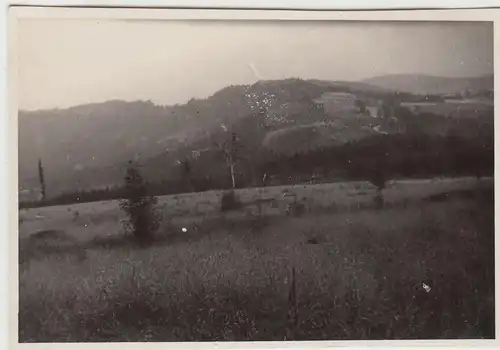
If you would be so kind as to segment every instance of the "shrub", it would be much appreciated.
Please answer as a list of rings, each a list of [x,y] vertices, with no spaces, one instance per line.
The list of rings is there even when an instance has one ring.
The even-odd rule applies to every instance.
[[[375,170],[371,175],[371,176],[369,180],[373,185],[377,187],[377,191],[376,195],[374,199],[374,202],[376,209],[382,209],[384,206],[384,200],[382,192],[384,188],[385,190],[386,184],[386,176],[383,171],[379,170]]]
[[[378,192],[382,191],[386,186],[386,177],[383,171],[378,170],[374,170],[376,171],[373,171],[369,179],[370,183],[374,185],[377,189]]]
[[[237,197],[234,191],[230,191],[224,192],[221,198],[221,211],[223,212],[241,209],[242,205],[240,201]]]
[[[375,209],[379,209],[377,210],[383,209],[384,205],[384,199],[381,190],[378,189],[376,194],[374,198],[374,201]]]
[[[158,229],[161,221],[160,214],[156,207],[157,201],[157,197],[147,195],[146,186],[139,171],[130,163],[125,176],[125,188],[126,198],[120,201],[120,208],[126,213],[128,220],[124,223],[126,231],[131,231],[134,236],[141,242],[151,240]]]

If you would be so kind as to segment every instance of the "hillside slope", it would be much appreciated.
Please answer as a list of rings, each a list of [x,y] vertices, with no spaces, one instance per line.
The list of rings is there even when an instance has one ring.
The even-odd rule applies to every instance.
[[[149,158],[183,149],[189,145],[197,145],[198,141],[208,140],[224,126],[234,125],[239,120],[253,116],[258,118],[271,113],[284,111],[285,104],[289,104],[288,115],[304,116],[305,120],[295,120],[299,123],[310,123],[303,111],[308,109],[312,100],[332,88],[329,83],[323,85],[297,79],[288,79],[279,81],[262,81],[252,85],[226,87],[207,99],[193,99],[183,105],[167,106],[158,106],[148,101],[127,102],[123,101],[112,101],[83,105],[61,110],[20,111],[18,116],[19,128],[19,172],[21,188],[33,188],[38,186],[37,162],[40,157],[44,167],[48,191],[52,193],[75,189],[115,184],[123,166],[130,158],[144,161]],[[286,126],[277,119],[267,118],[260,120],[257,124],[266,124],[270,128],[278,128]]]
[[[41,158],[44,168],[48,196],[53,196],[63,192],[117,185],[121,184],[126,163],[132,159],[138,160],[148,181],[161,181],[166,178],[179,177],[179,162],[189,158],[198,173],[225,172],[220,146],[236,133],[243,150],[243,156],[251,162],[262,162],[266,155],[273,152],[291,154],[340,144],[376,134],[395,133],[407,130],[444,133],[453,128],[467,134],[473,133],[477,121],[446,120],[430,115],[415,119],[412,114],[401,114],[392,119],[378,119],[359,110],[357,99],[370,103],[392,97],[394,93],[390,90],[363,83],[336,82],[312,80],[286,79],[271,81],[260,81],[252,85],[228,86],[206,99],[193,99],[184,105],[158,106],[148,101],[109,101],[104,103],[84,105],[62,110],[19,112],[19,172],[21,189],[33,189],[38,187],[37,161]]]

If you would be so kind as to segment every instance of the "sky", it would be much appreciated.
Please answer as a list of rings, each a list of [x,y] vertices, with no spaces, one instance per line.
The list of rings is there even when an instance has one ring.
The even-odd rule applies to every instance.
[[[467,77],[493,74],[493,27],[492,23],[414,22],[369,22],[243,21],[163,21],[32,19],[22,19],[19,23],[18,45],[19,107],[25,110],[59,108],[114,99],[127,100],[149,100],[162,105],[184,103],[191,98],[205,98],[230,84],[251,84],[262,79],[280,79],[293,77],[333,80],[358,80],[386,74],[421,74],[452,77]]]

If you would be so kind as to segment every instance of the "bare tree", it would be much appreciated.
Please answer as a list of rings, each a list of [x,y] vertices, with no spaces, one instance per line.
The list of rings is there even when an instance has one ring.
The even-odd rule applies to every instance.
[[[236,164],[241,160],[241,156],[240,152],[241,146],[235,133],[233,132],[231,136],[231,140],[223,144],[222,148],[224,155],[225,160],[230,170],[231,177],[232,181],[232,187],[236,189],[235,168]]]

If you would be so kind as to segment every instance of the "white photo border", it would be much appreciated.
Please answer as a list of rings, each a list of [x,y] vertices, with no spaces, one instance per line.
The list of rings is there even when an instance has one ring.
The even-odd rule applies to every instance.
[[[9,8],[7,37],[8,49],[7,65],[8,145],[8,211],[9,225],[8,229],[9,273],[8,291],[9,317],[9,344],[12,348],[65,349],[69,347],[87,347],[107,349],[139,349],[146,347],[153,349],[161,349],[167,344],[168,348],[188,349],[258,349],[301,348],[316,349],[340,346],[359,347],[369,346],[386,347],[439,347],[443,346],[464,347],[499,347],[498,341],[500,321],[498,310],[495,314],[497,340],[432,340],[404,341],[389,340],[385,341],[336,341],[292,342],[239,342],[209,343],[83,343],[76,344],[56,343],[18,344],[18,260],[17,219],[18,214],[17,191],[18,186],[17,145],[17,75],[18,71],[16,35],[20,19],[116,19],[153,20],[242,20],[330,21],[341,21],[494,21],[494,53],[495,69],[499,66],[500,34],[500,9],[426,10],[411,11],[407,10],[379,11],[335,11],[263,10],[252,9],[244,10],[196,9],[96,8],[38,7],[13,7]],[[500,261],[497,255],[495,263],[496,277],[495,282],[497,306],[500,299],[498,279]],[[495,231],[495,250],[500,251],[499,233]],[[500,87],[497,73],[494,77],[495,91]],[[498,118],[498,108],[495,104],[495,118]],[[495,206],[495,214],[500,216],[500,210]],[[498,156],[495,154],[495,166],[498,167]],[[500,127],[495,122],[495,134]],[[495,149],[498,150],[498,141],[495,141]],[[496,199],[499,190],[495,189]]]

